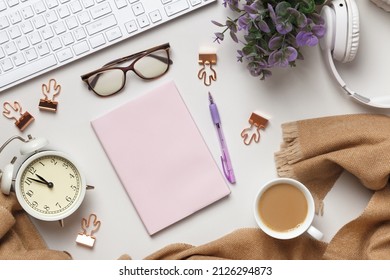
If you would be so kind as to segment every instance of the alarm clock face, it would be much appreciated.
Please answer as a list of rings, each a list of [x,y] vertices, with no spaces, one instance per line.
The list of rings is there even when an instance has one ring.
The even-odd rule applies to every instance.
[[[60,220],[68,216],[77,210],[84,198],[86,187],[84,179],[75,163],[65,154],[57,151],[44,151],[30,156],[21,166],[17,174],[15,185],[15,192],[19,202],[24,209],[31,215],[39,219],[49,221]]]

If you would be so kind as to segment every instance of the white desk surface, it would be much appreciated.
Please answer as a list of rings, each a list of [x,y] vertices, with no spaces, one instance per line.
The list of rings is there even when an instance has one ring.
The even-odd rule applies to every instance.
[[[134,259],[141,259],[168,244],[179,242],[200,245],[218,238],[239,228],[256,226],[252,211],[253,200],[260,186],[267,181],[276,177],[274,154],[279,148],[281,141],[281,124],[294,120],[353,113],[389,113],[382,109],[373,109],[350,100],[332,78],[327,70],[319,47],[302,49],[306,60],[298,61],[296,69],[274,69],[272,79],[264,81],[251,77],[244,64],[236,62],[236,50],[238,45],[228,38],[220,45],[213,42],[213,33],[221,30],[209,21],[213,20],[224,21],[230,11],[222,6],[222,0],[203,9],[156,28],[78,61],[10,89],[0,94],[0,102],[18,100],[35,118],[35,122],[22,133],[6,117],[0,116],[0,143],[17,134],[48,138],[53,148],[62,150],[72,155],[82,167],[88,183],[97,187],[92,191],[88,191],[84,202],[77,212],[65,220],[65,228],[60,228],[58,222],[44,222],[33,220],[50,249],[66,250],[77,260],[113,260],[124,254],[128,254]],[[92,129],[90,123],[92,119],[170,80],[174,80],[219,166],[220,149],[215,129],[211,121],[208,105],[207,91],[211,91],[218,106],[237,181],[236,185],[230,185],[231,196],[212,205],[152,236],[148,235],[143,225]],[[390,32],[390,15],[366,0],[359,0],[361,27],[361,42],[358,54],[354,61],[346,65],[337,64],[340,73],[350,87],[364,96],[383,95],[389,92],[389,76],[387,67],[390,63]],[[107,98],[99,98],[88,91],[80,76],[112,60],[169,41],[174,63],[168,73],[157,81],[145,82],[130,73],[126,89],[120,94]],[[348,174],[343,174],[326,198],[324,216],[315,218],[314,225],[324,232],[324,240],[328,242],[344,224],[358,216],[367,204],[371,193],[359,185],[357,179]],[[219,79],[207,88],[197,77],[198,68],[198,50],[202,47],[211,47],[217,49],[218,61],[216,68]],[[253,111],[259,111],[270,117],[269,126],[263,131],[260,143],[247,146],[243,144],[240,132],[248,123],[248,118]],[[39,111],[38,104],[41,95],[41,85],[51,78],[55,78],[62,86],[62,93],[58,96],[59,108],[56,114]],[[81,229],[81,219],[95,212],[102,223],[99,231],[95,235],[97,240],[93,250],[75,244],[76,235]],[[6,148],[0,159],[1,166],[10,161],[20,145],[16,143]]]

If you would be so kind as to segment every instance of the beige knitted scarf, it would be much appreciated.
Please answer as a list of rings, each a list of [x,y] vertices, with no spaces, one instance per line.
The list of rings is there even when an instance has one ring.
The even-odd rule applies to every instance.
[[[390,172],[390,117],[382,115],[372,115],[362,114],[327,117],[293,122],[282,125],[283,135],[283,142],[280,150],[274,154],[278,176],[295,178],[305,184],[320,203],[344,170],[356,176],[365,187],[373,191],[372,197],[367,207],[361,215],[341,228],[329,243],[321,242],[313,239],[306,235],[292,240],[278,240],[268,237],[258,229],[239,229],[219,239],[204,245],[196,246],[181,244],[172,244],[147,257],[147,259],[206,259],[210,258],[239,259],[390,259],[390,191],[387,185]]]
[[[390,172],[390,117],[382,115],[359,114],[328,117],[305,120],[282,124],[283,142],[279,151],[274,154],[278,176],[295,178],[305,184],[320,203],[332,187],[343,171],[347,171],[356,176],[365,187],[373,191],[369,204],[360,216],[342,227],[329,243],[315,240],[306,235],[290,240],[278,240],[267,236],[260,229],[254,228],[239,229],[220,238],[199,246],[180,243],[171,244],[145,257],[145,259],[390,259],[390,191],[387,185]],[[0,194],[0,259],[67,259],[69,255],[63,252],[49,250],[25,214],[17,203],[14,196],[6,197]],[[128,255],[122,255],[119,259],[130,259],[131,251]]]

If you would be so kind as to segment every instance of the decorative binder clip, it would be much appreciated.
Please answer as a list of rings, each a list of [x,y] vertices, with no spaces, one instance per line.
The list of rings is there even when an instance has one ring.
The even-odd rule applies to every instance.
[[[53,112],[57,111],[58,102],[54,101],[55,97],[56,96],[60,93],[61,89],[61,85],[58,85],[55,79],[50,79],[48,84],[42,84],[42,92],[45,97],[44,99],[40,99],[39,106],[40,110],[45,110]]]
[[[250,127],[246,128],[241,132],[241,137],[245,140],[243,140],[246,145],[252,144],[250,143],[254,140],[257,144],[260,140],[260,129],[264,129],[267,125],[269,120],[255,113],[252,113],[248,121],[249,121]],[[256,126],[256,129],[252,128]]]
[[[214,53],[200,53],[198,62],[203,67],[199,70],[198,74],[198,78],[202,80],[203,78],[203,81],[206,86],[210,86],[212,81],[216,81],[217,77],[216,71],[213,69],[212,65],[216,65],[217,61],[217,55]],[[212,73],[207,76],[206,65],[209,66],[210,69]]]
[[[92,235],[99,229],[101,223],[97,218],[96,214],[90,214],[88,218],[88,220],[84,218],[83,218],[81,223],[83,231],[79,233],[76,239],[76,243],[77,243],[81,245],[89,247],[93,247],[96,240],[95,236]],[[89,234],[87,233],[87,229],[91,226],[93,226]]]
[[[4,108],[3,114],[6,118],[15,120],[15,125],[18,127],[20,131],[23,131],[30,123],[34,121],[34,117],[28,112],[27,111],[23,113],[22,108],[19,102],[15,101],[12,106],[9,102],[5,102],[3,105],[3,109]]]

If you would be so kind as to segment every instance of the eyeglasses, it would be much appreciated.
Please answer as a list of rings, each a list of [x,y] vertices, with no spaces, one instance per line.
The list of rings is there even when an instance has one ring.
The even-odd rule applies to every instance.
[[[81,79],[89,86],[87,87],[99,96],[106,97],[117,93],[125,87],[126,79],[126,74],[128,71],[132,71],[141,78],[146,80],[150,80],[158,78],[165,74],[169,70],[169,65],[173,63],[169,55],[169,51],[170,47],[169,43],[161,45],[118,59],[114,60],[106,64],[101,68],[81,76]],[[134,60],[128,67],[120,67],[117,65],[129,61]]]

